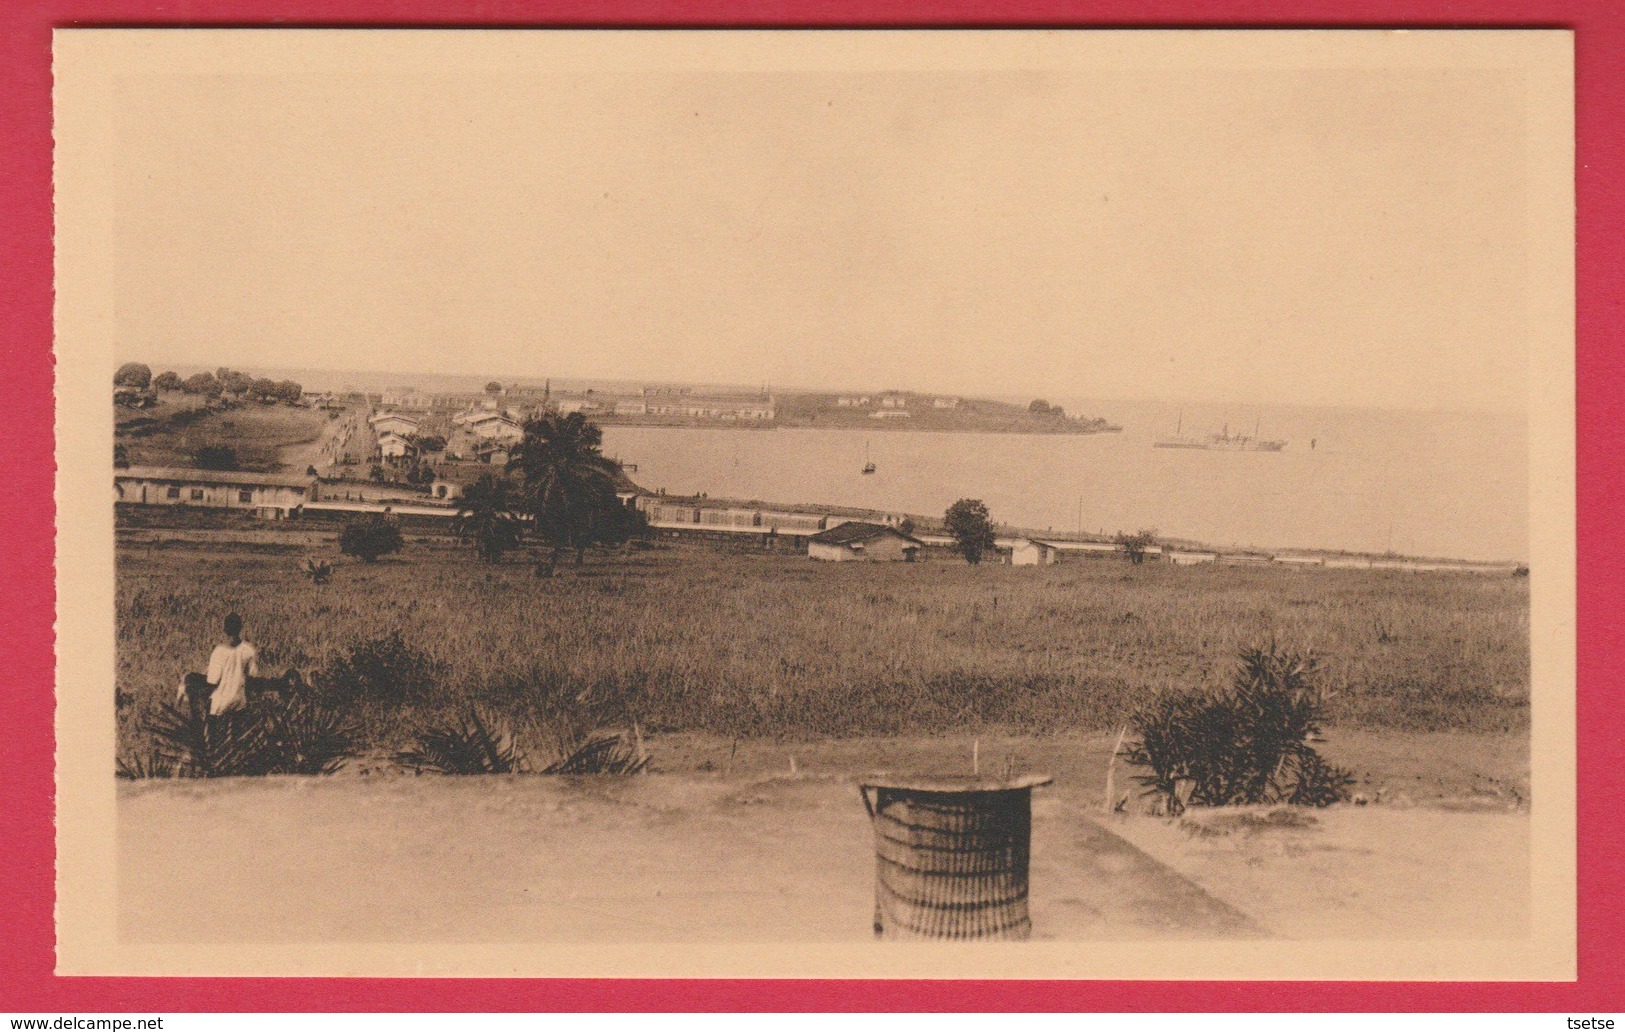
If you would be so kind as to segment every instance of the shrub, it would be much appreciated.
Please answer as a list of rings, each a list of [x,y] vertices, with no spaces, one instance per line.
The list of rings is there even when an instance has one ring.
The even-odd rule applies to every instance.
[[[368,698],[401,701],[426,695],[433,686],[436,671],[435,664],[426,654],[406,642],[397,629],[386,636],[356,641],[341,655],[329,663],[321,679],[321,686],[329,697],[342,702]]]
[[[1134,533],[1120,532],[1115,535],[1114,541],[1133,564],[1143,563],[1150,548],[1155,544],[1157,531],[1153,529],[1144,529]]]
[[[326,584],[330,579],[333,572],[333,564],[329,561],[310,558],[304,562],[302,569],[303,574],[316,584]]]
[[[198,449],[194,454],[194,460],[199,468],[207,470],[224,471],[233,471],[239,468],[238,456],[233,448],[223,445],[207,445]]]
[[[525,761],[509,730],[500,723],[483,718],[477,709],[471,708],[455,723],[432,726],[417,733],[414,746],[396,754],[395,762],[415,773],[430,772],[451,775],[504,774],[523,772]]]
[[[368,517],[347,521],[341,531],[339,543],[341,553],[355,556],[365,562],[374,562],[382,556],[400,551],[404,544],[404,540],[395,522],[378,513]]]
[[[979,564],[984,554],[996,547],[995,532],[987,506],[982,501],[974,499],[961,499],[952,504],[946,511],[944,520],[947,531],[955,540],[957,549],[971,565]]]
[[[1177,813],[1188,804],[1212,806],[1284,802],[1322,807],[1345,797],[1353,779],[1347,772],[1324,762],[1308,743],[1319,735],[1323,704],[1315,682],[1319,667],[1312,656],[1270,644],[1241,649],[1239,666],[1229,688],[1205,693],[1161,694],[1135,712],[1129,724],[1140,737],[1124,753],[1128,762],[1151,771],[1137,778],[1167,813]]]

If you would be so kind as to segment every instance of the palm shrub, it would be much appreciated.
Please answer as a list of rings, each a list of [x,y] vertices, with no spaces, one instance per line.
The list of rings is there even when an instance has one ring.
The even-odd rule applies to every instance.
[[[541,773],[552,775],[630,775],[645,773],[651,759],[642,746],[640,737],[634,733],[630,738],[626,732],[618,729],[598,728],[573,741],[561,741],[559,758],[542,769]]]
[[[520,523],[511,511],[514,507],[509,495],[509,483],[488,473],[466,490],[455,520],[455,528],[459,540],[471,542],[487,563],[499,563],[505,553],[520,543]]]
[[[330,561],[313,558],[307,558],[304,563],[302,569],[303,574],[315,584],[326,584],[331,578],[334,568]]]
[[[454,722],[434,725],[419,731],[412,746],[395,754],[395,763],[416,773],[429,772],[451,775],[499,774],[522,773],[525,768],[525,758],[507,726],[483,716],[473,707]]]
[[[564,550],[573,550],[580,564],[588,547],[606,538],[621,518],[616,492],[619,465],[601,454],[602,430],[578,412],[566,414],[546,413],[526,422],[517,460],[523,479],[526,511],[533,517],[535,533],[552,546],[545,573],[551,574]]]
[[[266,706],[258,711],[269,754],[269,773],[301,775],[322,775],[336,773],[358,750],[359,726],[338,709],[326,706],[313,699],[295,697],[280,705]]]
[[[199,708],[182,708],[166,702],[146,725],[155,745],[154,753],[147,765],[149,777],[156,770],[170,770],[175,776],[205,778],[266,775],[274,772],[274,754],[257,713],[242,711],[210,717]]]
[[[340,712],[311,699],[297,698],[288,701],[265,702],[228,714],[208,716],[200,709],[165,704],[145,726],[155,744],[149,753],[119,756],[115,773],[122,778],[190,777],[205,778],[283,774],[318,775],[334,773],[358,751],[359,729]]]
[[[1324,806],[1346,798],[1353,779],[1347,771],[1325,762],[1310,745],[1321,731],[1323,703],[1316,682],[1319,667],[1314,656],[1271,643],[1243,648],[1230,687],[1207,693],[1161,693],[1134,712],[1129,724],[1138,737],[1124,752],[1126,761],[1149,771],[1136,778],[1167,813],[1177,813],[1187,805],[1213,806],[1270,803]]]

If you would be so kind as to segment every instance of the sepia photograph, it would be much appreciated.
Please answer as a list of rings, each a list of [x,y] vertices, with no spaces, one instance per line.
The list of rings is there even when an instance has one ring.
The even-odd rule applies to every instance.
[[[1572,37],[1562,31],[430,31],[65,29],[55,32],[58,373],[58,971],[65,974],[1385,979],[1571,980],[1575,974]]]

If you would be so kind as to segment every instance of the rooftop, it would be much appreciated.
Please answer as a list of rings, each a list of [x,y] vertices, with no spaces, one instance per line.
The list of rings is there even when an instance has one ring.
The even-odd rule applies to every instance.
[[[115,479],[139,479],[188,483],[205,483],[254,486],[309,487],[316,479],[312,477],[294,474],[260,473],[244,471],[223,471],[162,467],[131,467],[115,470]]]
[[[919,540],[893,527],[867,522],[855,521],[838,525],[813,536],[809,540],[817,543],[845,545],[866,542],[887,535],[895,535],[915,544],[920,544]]]

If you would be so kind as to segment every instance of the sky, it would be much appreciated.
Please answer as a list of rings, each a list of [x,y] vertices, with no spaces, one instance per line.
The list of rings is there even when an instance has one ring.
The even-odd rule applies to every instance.
[[[1087,397],[1524,412],[1529,329],[1525,92],[1506,68],[1279,60],[1268,66],[1062,61],[821,63],[815,33],[797,61],[696,64],[302,60],[298,46],[238,71],[152,68],[120,78],[110,189],[114,202],[118,357],[178,365],[387,370],[484,376],[665,380],[1013,396]]]

